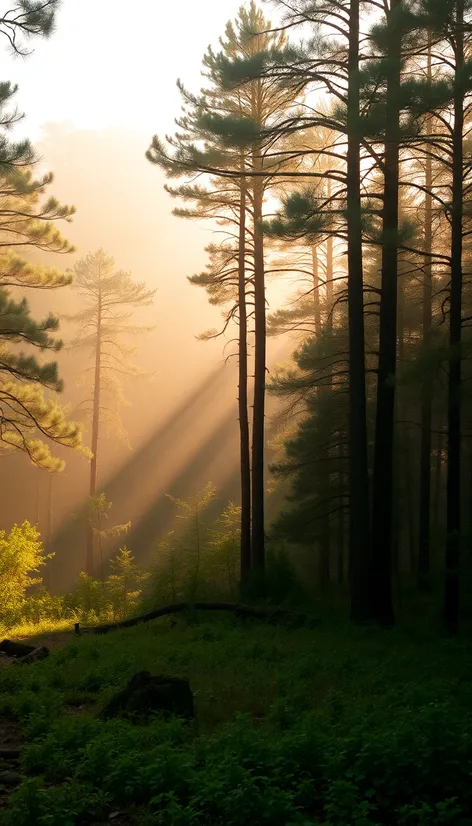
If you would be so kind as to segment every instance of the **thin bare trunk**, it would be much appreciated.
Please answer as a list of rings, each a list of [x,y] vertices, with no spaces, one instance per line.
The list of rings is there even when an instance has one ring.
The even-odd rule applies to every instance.
[[[401,395],[397,393],[397,417],[402,423],[398,429],[398,458],[396,470],[398,478],[394,495],[396,500],[394,504],[396,509],[394,546],[395,544],[394,569],[397,578],[399,577],[401,552],[402,520],[399,514],[406,514],[406,536],[410,573],[414,574],[415,570],[416,532],[415,508],[412,457],[412,450],[409,426],[405,423],[408,418],[408,410]],[[406,360],[405,343],[405,276],[403,272],[398,279],[398,360],[400,365],[405,365]],[[405,500],[403,505],[400,504],[401,494],[401,485],[403,478],[405,483]]]
[[[429,589],[430,563],[431,490],[431,440],[432,418],[432,383],[428,376],[423,380],[421,402],[421,435],[420,458],[420,497],[419,520],[418,575],[418,587],[422,590]],[[423,316],[422,325],[423,347],[425,351],[430,345],[431,339],[432,313],[432,200],[432,156],[428,153],[426,157],[425,179],[424,224],[423,295]],[[427,73],[429,84],[432,80],[432,55],[430,38],[428,46]]]
[[[441,497],[443,485],[443,475],[442,470],[443,466],[444,432],[443,423],[441,419],[438,426],[438,437],[436,451],[434,490],[433,501],[433,536],[437,537],[441,527],[440,518],[441,508]]]
[[[332,315],[333,304],[333,240],[332,236],[328,236],[326,243],[326,291],[327,313],[327,326],[330,331],[332,331],[333,321],[333,313]],[[331,197],[332,193],[332,184],[330,180],[327,181],[327,193],[328,201]]]
[[[331,522],[329,514],[324,521],[319,542],[319,556],[318,573],[319,583],[322,590],[329,584],[331,576]],[[321,304],[319,270],[318,252],[316,247],[313,247],[313,273],[315,304],[314,318],[315,322],[315,334],[319,337],[322,333]],[[321,497],[325,496],[329,498],[331,494],[331,476],[328,462],[326,466],[326,476],[320,479]],[[318,387],[318,393],[325,395],[330,393],[332,389],[332,375],[328,372],[325,386]],[[330,263],[327,249],[326,266],[326,282],[328,282],[328,267],[332,267],[332,257]],[[330,329],[332,323],[328,322]]]
[[[444,624],[449,633],[457,633],[459,621],[459,577],[461,522],[461,378],[462,286],[463,223],[464,111],[464,91],[463,74],[465,61],[464,48],[464,0],[456,0],[456,27],[454,38],[456,68],[454,106],[451,230],[451,279],[450,302],[448,412],[447,513],[446,568],[444,602]]]
[[[247,331],[246,278],[245,264],[246,244],[246,180],[242,176],[240,184],[239,246],[238,257],[238,297],[239,319],[239,390],[238,399],[240,442],[240,475],[241,497],[241,527],[240,550],[240,579],[242,587],[246,584],[250,575],[251,563],[251,505],[250,448],[248,408]],[[241,171],[244,172],[245,163],[244,154],[241,152]]]
[[[344,584],[344,572],[345,534],[345,517],[343,504],[341,501],[338,516],[337,547],[337,579],[338,585]],[[340,462],[339,473],[339,485],[341,492],[344,488],[345,484],[344,461],[344,446],[342,440],[344,437],[344,433],[339,433],[339,458]]]
[[[101,294],[99,289],[98,302],[95,355],[95,363],[93,397],[92,426],[92,432],[91,447],[92,457],[90,463],[89,494],[91,500],[95,497],[97,488],[97,461],[99,434],[99,424],[101,381],[101,358],[102,336],[101,332],[102,316]],[[94,570],[94,534],[92,522],[88,526],[87,539],[86,572],[89,576],[93,576]]]
[[[103,551],[103,547],[102,538],[103,540],[102,530],[101,515],[99,510],[97,516],[97,528],[98,526],[97,535],[99,551],[100,567],[100,571],[101,589],[103,595],[104,587],[104,570]]]
[[[366,404],[365,367],[365,352],[362,239],[360,183],[360,130],[359,119],[360,97],[359,58],[359,0],[353,0],[350,5],[348,72],[349,76],[348,101],[347,194],[348,212],[348,303],[349,333],[349,478],[350,507],[349,548],[351,584],[351,616],[354,621],[363,621],[371,617],[371,602],[369,568],[369,503],[368,480]]]
[[[330,582],[331,575],[330,567],[330,553],[329,530],[329,524],[326,524],[323,529],[323,534],[320,540],[319,547],[319,557],[318,574],[320,587],[322,592]]]
[[[252,555],[252,567],[259,576],[263,575],[265,568],[264,491],[265,416],[266,350],[266,310],[265,287],[264,246],[262,228],[263,182],[260,176],[254,178],[253,191],[254,235],[254,291],[255,343],[254,400],[252,442]],[[262,161],[259,151],[254,151],[253,156],[253,166],[256,171],[262,170]]]
[[[387,57],[391,68],[387,84],[386,101],[385,154],[382,255],[377,394],[374,459],[372,540],[372,586],[375,602],[374,618],[382,625],[389,626],[394,623],[392,587],[393,493],[394,432],[395,410],[395,386],[397,343],[397,292],[398,258],[400,110],[401,60],[401,35],[398,12],[403,0],[391,0],[387,23],[389,29]]]
[[[313,282],[314,319],[315,331],[315,335],[318,336],[321,334],[321,309],[320,294],[319,271],[319,267],[317,247],[313,245],[312,250],[312,260]]]

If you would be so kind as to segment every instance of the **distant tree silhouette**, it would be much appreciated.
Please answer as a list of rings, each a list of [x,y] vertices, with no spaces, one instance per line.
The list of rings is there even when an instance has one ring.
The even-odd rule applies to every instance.
[[[132,321],[132,310],[152,303],[155,290],[149,290],[143,282],[135,282],[129,273],[115,269],[115,260],[100,249],[81,260],[74,266],[75,287],[85,307],[69,319],[78,325],[78,332],[70,346],[85,348],[93,359],[93,365],[84,372],[87,382],[91,394],[82,405],[91,413],[91,449],[89,495],[94,500],[97,490],[97,469],[100,427],[104,419],[114,424],[119,431],[123,433],[117,405],[122,399],[121,379],[125,376],[135,376],[139,372],[130,359],[135,349],[129,345],[128,339],[151,329],[142,325],[135,325]],[[94,568],[94,529],[89,525],[87,536],[86,573],[91,576]],[[113,406],[104,403],[104,396],[107,392]]]

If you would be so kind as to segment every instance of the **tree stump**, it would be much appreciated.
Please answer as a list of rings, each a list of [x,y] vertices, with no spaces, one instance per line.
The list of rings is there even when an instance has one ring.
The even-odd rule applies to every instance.
[[[120,716],[125,716],[137,719],[146,719],[153,713],[163,713],[167,716],[173,714],[189,719],[194,717],[193,697],[188,680],[162,675],[152,676],[148,671],[141,671],[132,677],[126,687],[111,698],[102,711],[100,716],[105,720]]]

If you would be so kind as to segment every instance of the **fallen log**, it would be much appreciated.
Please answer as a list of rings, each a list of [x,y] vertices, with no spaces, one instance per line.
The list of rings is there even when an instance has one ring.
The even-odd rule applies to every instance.
[[[34,646],[5,639],[0,643],[0,653],[2,653],[9,657],[15,658],[12,664],[29,664],[44,659],[49,656],[49,649],[44,646]]]
[[[43,660],[49,656],[49,649],[44,646],[38,646],[30,652],[24,656],[18,658],[13,661],[12,665],[25,665],[30,664],[37,661]]]
[[[9,657],[23,657],[31,653],[35,650],[35,646],[30,645],[5,639],[0,643],[0,652],[4,654]]]
[[[105,634],[112,630],[127,628],[159,618],[164,616],[187,611],[199,610],[208,611],[227,611],[232,612],[238,617],[245,617],[259,619],[268,622],[288,621],[292,624],[311,626],[318,625],[320,621],[317,617],[305,613],[295,612],[288,609],[269,607],[244,605],[239,603],[223,602],[198,602],[194,603],[184,602],[165,606],[151,611],[145,614],[114,623],[100,625],[87,630],[97,634]]]

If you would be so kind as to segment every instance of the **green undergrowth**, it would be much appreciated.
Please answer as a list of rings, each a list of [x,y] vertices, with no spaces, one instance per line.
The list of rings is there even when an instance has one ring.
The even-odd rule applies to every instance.
[[[22,756],[25,778],[2,821],[7,826],[66,826],[106,823],[111,813],[125,812],[120,823],[174,826],[258,826],[306,826],[313,824],[344,826],[472,824],[472,660],[469,640],[446,640],[426,631],[356,629],[341,625],[293,630],[205,615],[179,619],[173,628],[163,620],[101,637],[85,636],[52,653],[48,660],[25,668],[0,668],[0,713],[16,716],[24,727],[27,743]],[[112,693],[140,669],[189,678],[195,696],[196,720],[190,724],[156,717],[145,725],[124,720],[101,721],[97,714]]]

